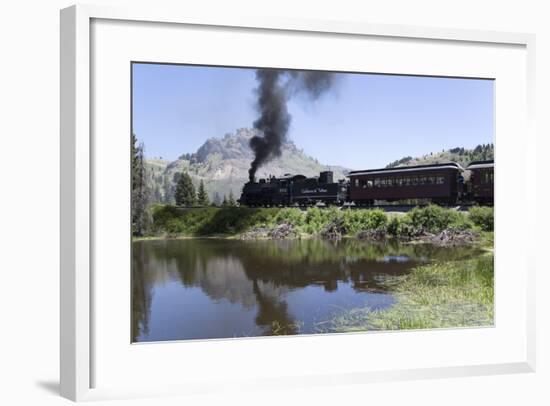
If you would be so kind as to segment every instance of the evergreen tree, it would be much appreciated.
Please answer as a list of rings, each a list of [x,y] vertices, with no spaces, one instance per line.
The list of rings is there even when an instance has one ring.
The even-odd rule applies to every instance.
[[[183,206],[193,206],[196,202],[196,194],[194,186],[192,182],[191,178],[188,173],[182,173],[178,178],[175,193],[175,197],[176,205]]]
[[[131,201],[132,217],[132,233],[137,236],[142,236],[146,231],[149,221],[147,209],[148,201],[148,195],[144,154],[144,147],[143,143],[137,145],[137,139],[133,133],[131,139],[132,168],[132,197]]]
[[[206,192],[203,180],[201,179],[199,186],[198,193],[198,204],[201,206],[208,206],[209,204],[209,200],[207,192]]]
[[[177,185],[182,175],[183,174],[179,172],[175,172],[172,177],[172,181],[168,183],[170,183],[170,193],[169,191],[170,204],[176,204],[175,196],[176,190]]]
[[[224,194],[223,200],[221,206],[223,207],[227,207],[228,205],[228,201],[226,195]]]
[[[228,206],[234,207],[235,205],[236,207],[236,202],[234,198],[232,190],[230,190],[228,202]]]

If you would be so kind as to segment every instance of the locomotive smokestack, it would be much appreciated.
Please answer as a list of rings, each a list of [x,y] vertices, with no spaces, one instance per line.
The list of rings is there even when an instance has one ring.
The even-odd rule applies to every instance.
[[[288,96],[304,91],[311,99],[315,100],[332,87],[335,78],[331,73],[314,71],[305,72],[301,71],[287,71],[272,69],[261,69],[256,71],[256,78],[258,82],[257,95],[257,108],[260,116],[253,124],[255,129],[259,130],[260,134],[251,138],[250,146],[254,153],[254,159],[249,170],[249,180],[253,182],[258,168],[272,159],[281,156],[282,147],[286,139],[292,116],[288,113],[287,104]]]

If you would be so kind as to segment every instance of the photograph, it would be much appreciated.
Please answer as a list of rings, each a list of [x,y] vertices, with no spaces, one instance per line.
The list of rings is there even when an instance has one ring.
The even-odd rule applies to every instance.
[[[128,145],[131,169],[131,330],[131,343],[302,335],[362,333],[381,331],[494,327],[494,218],[495,80],[488,78],[447,77],[243,66],[220,66],[131,61],[131,128]]]

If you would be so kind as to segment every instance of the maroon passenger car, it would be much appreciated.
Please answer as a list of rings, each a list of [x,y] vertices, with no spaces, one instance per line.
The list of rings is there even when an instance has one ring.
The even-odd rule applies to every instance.
[[[463,186],[462,167],[456,163],[439,164],[354,171],[349,173],[350,183],[349,200],[360,206],[367,205],[372,205],[377,201],[393,202],[398,201],[425,201],[442,204],[456,204],[462,192]]]
[[[470,182],[470,188],[469,193],[471,200],[477,203],[494,205],[494,160],[488,160],[486,161],[476,161],[469,164],[467,169],[471,171]]]

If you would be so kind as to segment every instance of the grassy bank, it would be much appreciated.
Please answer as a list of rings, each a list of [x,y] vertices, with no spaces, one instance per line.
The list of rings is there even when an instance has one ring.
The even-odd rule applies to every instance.
[[[167,205],[157,205],[152,208],[152,217],[153,221],[148,234],[150,235],[174,237],[213,236],[226,236],[235,235],[249,230],[256,227],[272,227],[276,225],[276,216],[280,209],[274,208],[250,208],[232,207],[222,208],[212,207],[185,209]]]
[[[414,209],[405,214],[387,213],[379,209],[364,209],[340,210],[334,207],[325,209],[313,207],[303,211],[297,208],[258,208],[236,207],[218,208],[214,207],[187,209],[172,206],[159,205],[152,207],[152,223],[145,237],[157,236],[174,237],[237,236],[245,232],[257,229],[272,229],[282,224],[288,224],[292,226],[295,236],[309,236],[322,235],[327,229],[336,230],[339,235],[353,237],[365,231],[375,231],[382,235],[400,238],[413,238],[424,233],[438,233],[444,230],[471,230],[483,233],[491,233],[493,228],[493,209],[486,207],[475,207],[466,212],[461,212],[432,205]]]
[[[494,311],[493,304],[494,291],[493,278],[494,268],[492,255],[486,255],[476,259],[419,266],[406,276],[387,281],[397,298],[397,302],[388,309],[374,311],[368,308],[358,308],[343,312],[331,320],[318,324],[321,332],[349,332],[354,331],[441,328],[476,326],[489,326],[493,324]]]

